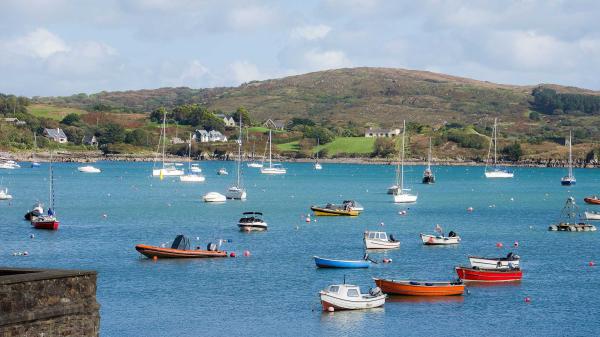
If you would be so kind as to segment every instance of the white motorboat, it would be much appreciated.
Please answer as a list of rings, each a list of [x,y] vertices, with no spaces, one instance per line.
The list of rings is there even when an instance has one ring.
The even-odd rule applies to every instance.
[[[259,231],[267,231],[268,227],[267,223],[261,218],[263,214],[260,212],[244,212],[242,218],[238,222],[238,226],[240,230],[244,232]]]
[[[600,213],[595,211],[585,211],[584,214],[584,219],[587,220],[600,220]]]
[[[272,131],[273,130],[269,129],[269,163],[268,167],[264,167],[264,164],[261,169],[261,173],[264,174],[277,175],[286,174],[287,170],[280,164],[273,164],[272,161]]]
[[[225,202],[226,200],[226,196],[221,194],[217,192],[210,192],[203,196],[203,201],[206,202]]]
[[[20,168],[20,165],[16,162],[12,160],[6,159],[0,159],[0,169],[15,169]]]
[[[43,205],[39,202],[38,202],[32,206],[32,210],[28,212],[24,215],[24,218],[29,221],[31,221],[34,217],[38,217],[43,215],[44,213]]]
[[[224,168],[220,168],[217,172],[218,175],[227,175],[229,174],[227,170]]]
[[[476,267],[482,269],[512,269],[521,267],[519,263],[520,257],[510,252],[506,257],[492,258],[485,257],[469,256],[469,260],[472,267]]]
[[[396,170],[396,185],[397,187],[392,194],[394,203],[413,203],[417,201],[418,196],[413,194],[409,193],[409,189],[404,188],[404,164],[405,146],[405,142],[406,124],[403,120],[403,129],[401,149],[401,158]]]
[[[8,189],[6,188],[2,189],[0,189],[0,200],[10,200],[14,197],[8,193]]]
[[[461,240],[459,236],[454,234],[454,232],[450,232],[449,236],[438,235],[420,234],[420,237],[424,245],[446,245],[459,244]]]
[[[245,200],[247,196],[246,190],[242,185],[242,155],[243,157],[242,148],[243,144],[242,123],[241,113],[240,115],[239,122],[239,136],[238,143],[238,155],[236,159],[236,180],[234,184],[230,186],[226,193],[226,197],[229,199],[241,200]]]
[[[78,167],[78,171],[80,172],[87,173],[100,173],[101,171],[101,170],[93,166],[87,165],[89,166],[84,166]]]
[[[493,129],[492,140],[490,143],[486,162],[486,166],[484,172],[486,178],[513,178],[515,174],[511,171],[497,166],[497,117],[494,120],[494,125]],[[494,149],[493,166],[490,168],[488,168],[488,164],[490,159],[492,144]]]
[[[391,235],[388,236],[386,232],[374,231],[365,231],[363,238],[365,249],[392,249],[400,247],[400,242],[398,241]]]
[[[177,168],[175,164],[165,162],[165,148],[167,140],[166,137],[166,109],[163,115],[163,120],[161,132],[159,139],[158,147],[162,154],[162,167],[157,169],[158,168],[153,168],[152,175],[155,177],[160,177],[161,181],[165,176],[179,176],[184,175],[184,171]],[[156,165],[156,157],[154,163]]]
[[[376,287],[370,290],[368,294],[361,293],[360,289],[357,285],[344,284],[332,285],[319,292],[323,311],[347,310],[366,309],[384,306],[387,295],[382,293],[380,289]]]
[[[201,175],[197,174],[197,173],[201,171],[197,164],[191,164],[191,156],[192,136],[190,132],[190,137],[188,145],[188,168],[190,172],[190,173],[184,175],[180,175],[179,178],[181,182],[203,182],[205,181],[205,177]],[[195,167],[193,166],[196,165]]]

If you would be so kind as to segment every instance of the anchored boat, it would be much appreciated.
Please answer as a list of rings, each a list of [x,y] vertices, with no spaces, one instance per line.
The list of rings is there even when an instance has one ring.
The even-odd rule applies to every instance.
[[[584,202],[595,205],[600,205],[600,198],[599,198],[596,196],[592,196],[590,197],[586,197],[584,198]]]
[[[331,204],[327,204],[324,206],[311,206],[311,210],[313,211],[316,216],[358,216],[361,212],[352,208],[348,204],[340,205]]]
[[[584,214],[586,220],[600,220],[600,213],[595,211],[585,211]]]
[[[400,242],[395,239],[393,235],[388,236],[386,232],[376,231],[365,231],[363,238],[365,249],[392,249],[400,247]]]
[[[375,283],[384,293],[397,295],[420,296],[452,296],[461,295],[464,293],[465,285],[460,280],[452,282],[439,282],[423,281],[401,280],[394,280],[374,278]]]
[[[466,282],[507,282],[520,281],[523,275],[522,270],[518,268],[508,269],[482,269],[475,267],[469,267],[457,266],[455,269],[457,274],[460,279]]]
[[[439,234],[437,235],[433,235],[420,233],[420,237],[424,245],[448,245],[459,244],[461,240],[460,236],[457,235],[454,231],[450,231],[447,236],[444,235],[442,227],[438,224],[436,225],[434,230]]]
[[[484,171],[486,178],[513,178],[514,174],[513,172],[503,168],[497,166],[497,118],[494,119],[494,124],[492,136],[492,140],[490,143],[486,162],[486,166]],[[488,170],[488,164],[490,159],[492,144],[493,144],[494,153],[493,162],[493,167]]]
[[[388,194],[391,189],[393,195],[393,199],[394,203],[413,203],[417,201],[418,196],[410,193],[410,189],[406,189],[404,185],[404,166],[405,144],[406,123],[403,120],[403,127],[400,162],[397,167],[396,172],[396,184],[388,189]]]
[[[577,184],[576,183],[576,179],[573,174],[572,159],[572,142],[571,131],[570,131],[568,140],[569,150],[568,170],[567,175],[561,178],[561,185],[565,186],[569,186]]]
[[[357,285],[343,284],[331,285],[325,289],[320,291],[319,293],[323,311],[347,310],[366,309],[384,306],[387,295],[383,294],[379,288],[371,289],[368,294],[361,293],[360,289]]]
[[[469,260],[472,267],[483,269],[512,269],[520,267],[520,256],[516,255],[511,252],[509,252],[506,257],[502,257],[494,258],[487,257],[469,256]]]
[[[200,258],[223,257],[227,257],[227,252],[219,250],[216,244],[212,243],[209,243],[206,250],[196,249],[190,249],[190,243],[188,238],[183,235],[178,235],[173,242],[170,248],[161,247],[142,244],[135,245],[135,248],[139,253],[149,258]]]
[[[333,259],[321,258],[317,256],[314,256],[315,263],[318,268],[369,268],[372,262],[366,258],[362,260],[339,260]]]
[[[427,167],[424,171],[423,174],[422,183],[425,184],[434,184],[435,182],[435,176],[431,168],[432,152],[432,141],[430,136],[429,140],[429,144],[428,161]]]
[[[243,217],[239,220],[238,225],[239,229],[244,232],[259,231],[267,231],[268,227],[267,223],[261,218],[264,213],[258,212],[244,212]]]

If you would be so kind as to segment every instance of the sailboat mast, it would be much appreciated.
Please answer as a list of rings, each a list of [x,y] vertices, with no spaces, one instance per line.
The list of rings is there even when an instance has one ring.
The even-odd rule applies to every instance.
[[[571,177],[573,176],[572,169],[572,137],[571,132],[570,130],[569,139],[569,173],[569,177]]]
[[[401,165],[400,182],[399,191],[401,195],[404,189],[403,184],[404,162],[405,146],[405,137],[406,125],[404,120],[403,122],[403,131],[402,140],[401,159]]]
[[[269,166],[271,169],[272,165],[272,131],[273,130],[269,129]]]
[[[188,147],[188,169],[191,173],[191,157],[192,139],[192,133],[190,133],[190,135]]]
[[[51,208],[54,212],[54,202],[53,183],[53,164],[52,166],[53,160],[53,156],[51,151],[50,156],[49,175],[50,180],[49,183],[49,198],[50,210]]]
[[[162,150],[162,167],[164,170],[165,162],[165,152],[166,134],[166,110],[164,111],[163,120],[163,128],[162,133],[163,137]]]
[[[431,163],[432,147],[432,140],[430,136],[429,141],[429,146],[428,161],[428,165],[427,167],[429,171],[431,167]]]
[[[242,157],[242,141],[243,137],[242,132],[242,115],[240,112],[239,117],[239,136],[238,153],[237,174],[237,187],[240,187],[241,163]]]
[[[495,118],[493,134],[494,148],[494,166],[498,165],[497,164],[497,118]]]

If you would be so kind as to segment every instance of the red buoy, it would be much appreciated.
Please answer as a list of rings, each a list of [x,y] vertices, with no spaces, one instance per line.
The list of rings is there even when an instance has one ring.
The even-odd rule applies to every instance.
[[[249,251],[247,250],[245,250],[243,254],[243,255],[247,257],[251,255]]]
[[[496,243],[496,245],[497,248],[502,248],[503,246],[504,245],[500,242]]]
[[[236,257],[236,256],[235,252],[231,252],[229,256],[232,257]]]
[[[525,303],[530,303],[531,301],[532,300],[528,297],[525,298]]]
[[[589,264],[590,268],[591,267],[595,266],[595,262],[594,261],[590,261]]]

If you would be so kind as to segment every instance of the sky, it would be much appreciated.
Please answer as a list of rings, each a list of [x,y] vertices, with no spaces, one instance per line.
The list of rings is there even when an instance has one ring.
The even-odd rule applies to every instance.
[[[199,88],[236,85],[253,80],[262,80],[328,69],[365,66],[425,70],[500,83],[525,85],[543,83],[553,83],[600,90],[600,1],[517,0],[513,1],[423,0],[415,1],[359,0],[247,1],[217,0],[2,0],[0,15],[0,92],[29,96],[47,96],[180,86]]]

